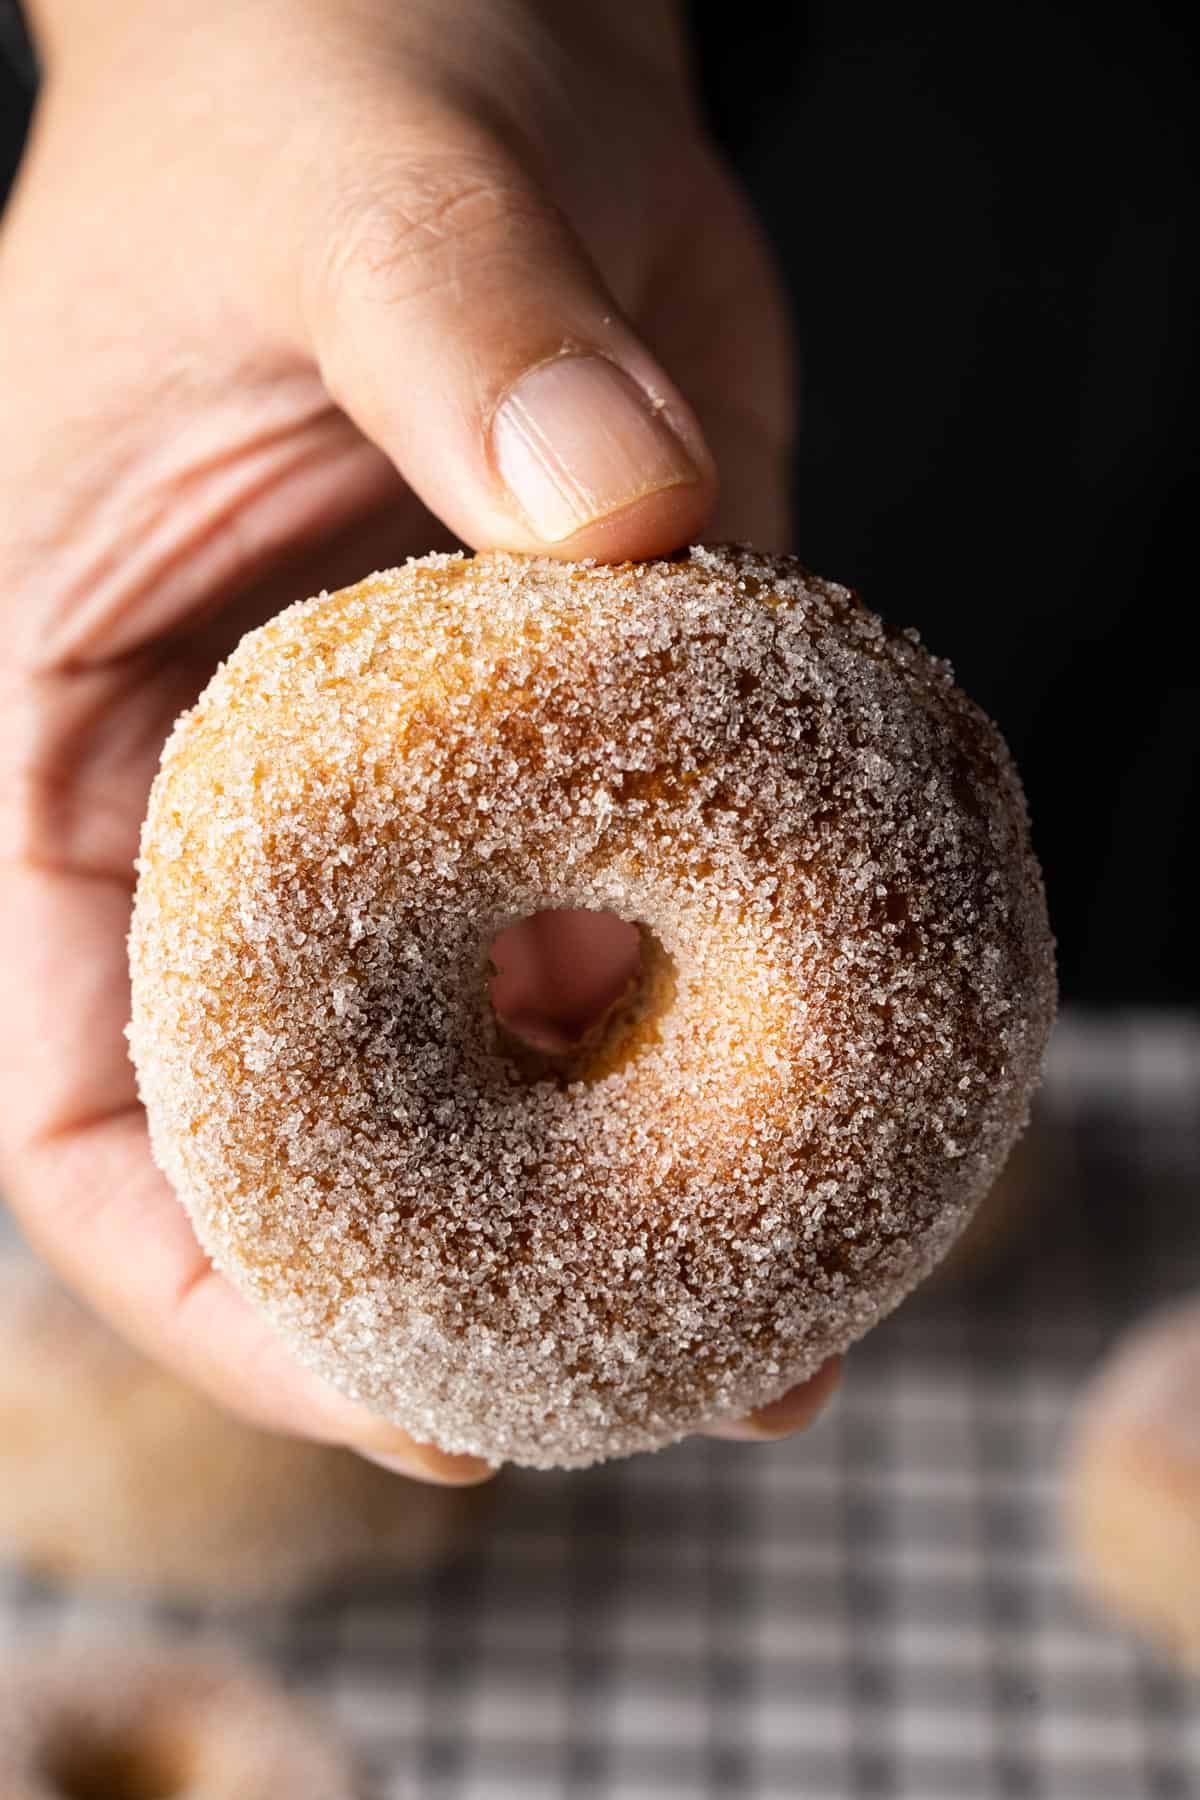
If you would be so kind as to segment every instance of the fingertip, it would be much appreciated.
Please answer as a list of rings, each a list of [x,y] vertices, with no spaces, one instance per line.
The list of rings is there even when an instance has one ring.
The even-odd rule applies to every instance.
[[[614,561],[652,556],[673,550],[697,536],[716,505],[716,469],[695,416],[639,347],[629,346],[636,373],[605,354],[572,350],[529,368],[498,402],[488,430],[490,463],[515,526],[529,541],[506,547],[535,548],[560,558]]]
[[[285,327],[315,360],[329,394],[383,452],[432,512],[466,545],[613,561],[665,554],[698,537],[716,502],[715,464],[694,409],[622,313],[562,213],[505,145],[456,114],[438,118],[406,165],[405,192],[363,190],[356,177],[352,207],[344,201],[345,162],[332,157],[336,253],[328,252],[330,208],[317,205],[318,274],[298,284],[303,304],[292,303]]]
[[[542,554],[569,560],[593,559],[608,563],[668,556],[681,548],[703,539],[717,499],[716,476],[700,472],[692,481],[641,496],[607,516],[597,519],[564,540],[542,546]]]
[[[445,1453],[433,1446],[419,1443],[402,1433],[397,1436],[402,1440],[395,1449],[387,1450],[351,1446],[362,1458],[391,1473],[432,1484],[453,1487],[470,1487],[482,1485],[496,1476],[499,1467],[477,1457]]]
[[[706,1435],[737,1442],[776,1442],[801,1432],[813,1423],[832,1398],[840,1384],[843,1370],[843,1359],[839,1356],[830,1359],[813,1376],[789,1390],[777,1400],[753,1411],[741,1419],[722,1422],[707,1429]]]

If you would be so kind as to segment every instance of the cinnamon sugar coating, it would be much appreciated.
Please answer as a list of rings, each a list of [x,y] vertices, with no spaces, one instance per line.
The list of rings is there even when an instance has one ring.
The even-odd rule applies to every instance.
[[[432,556],[294,607],[245,639],[168,741],[144,831],[131,949],[134,1055],[157,1156],[216,1263],[266,1310],[306,1361],[349,1394],[443,1449],[540,1466],[572,1466],[655,1446],[770,1401],[879,1321],[947,1249],[1023,1126],[1054,1010],[1053,948],[1018,779],[998,733],[911,634],[889,630],[845,589],[744,549],[696,549],[674,561],[609,567],[506,556]],[[643,994],[581,1058],[532,1082],[510,1054],[487,1000],[488,946],[515,919],[559,907],[610,910],[640,925],[649,950]]]

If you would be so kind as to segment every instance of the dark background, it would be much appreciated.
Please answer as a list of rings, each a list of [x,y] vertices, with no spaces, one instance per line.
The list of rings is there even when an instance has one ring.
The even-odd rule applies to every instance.
[[[1059,939],[1064,997],[1093,1003],[1200,1003],[1196,897],[1187,876],[1197,815],[1200,690],[1193,539],[1200,514],[1196,151],[1190,128],[1199,100],[1190,45],[1165,9],[856,4],[753,6],[695,0],[692,11],[708,112],[762,213],[792,291],[803,356],[796,548],[813,569],[852,582],[879,611],[918,628],[1004,728],[1023,771]],[[33,85],[0,0],[0,185],[18,157]]]

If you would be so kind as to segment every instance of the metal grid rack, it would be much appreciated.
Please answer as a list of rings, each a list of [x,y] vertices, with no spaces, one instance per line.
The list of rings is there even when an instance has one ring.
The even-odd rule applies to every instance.
[[[1183,1800],[1200,1793],[1200,1688],[1155,1662],[1077,1599],[1055,1530],[1058,1465],[1071,1403],[1088,1368],[1124,1325],[1158,1300],[1200,1285],[1200,1020],[1160,1017],[1065,1021],[1055,1040],[1043,1112],[1070,1148],[1074,1174],[1033,1228],[1033,1243],[979,1286],[920,1294],[853,1354],[841,1396],[818,1427],[792,1443],[756,1448],[704,1441],[581,1474],[503,1476],[489,1525],[465,1560],[441,1574],[363,1584],[237,1620],[69,1594],[0,1573],[0,1645],[145,1625],[188,1639],[216,1634],[267,1661],[329,1710],[360,1757],[368,1800],[674,1800]]]

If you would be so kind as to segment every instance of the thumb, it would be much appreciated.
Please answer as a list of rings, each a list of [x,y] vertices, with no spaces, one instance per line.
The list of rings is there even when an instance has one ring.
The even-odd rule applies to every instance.
[[[507,150],[454,120],[445,141],[383,160],[384,176],[365,188],[358,174],[352,204],[336,201],[330,230],[322,211],[300,282],[299,329],[333,399],[387,455],[428,507],[468,544],[614,559],[663,553],[700,534],[714,503],[717,479],[702,432],[689,406],[626,322],[565,219]]]

